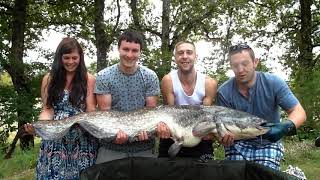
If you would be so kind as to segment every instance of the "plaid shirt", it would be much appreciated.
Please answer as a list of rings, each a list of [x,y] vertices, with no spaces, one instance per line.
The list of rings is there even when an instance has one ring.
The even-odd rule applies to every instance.
[[[235,144],[229,147],[225,147],[225,159],[228,160],[243,160],[252,161],[277,170],[280,170],[280,162],[283,157],[284,148],[282,144],[279,142],[275,143],[263,144],[260,145],[255,143],[251,143],[250,141],[236,141]]]

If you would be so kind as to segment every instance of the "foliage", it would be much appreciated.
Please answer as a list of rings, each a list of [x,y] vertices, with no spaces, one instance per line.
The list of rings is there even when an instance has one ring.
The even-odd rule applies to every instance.
[[[7,141],[8,136],[9,138],[9,133],[17,129],[14,126],[15,120],[17,119],[17,115],[14,113],[12,113],[13,107],[14,102],[17,96],[12,86],[5,86],[1,85],[0,88],[0,110],[1,108],[0,115],[0,143],[1,151],[5,151],[8,146]]]
[[[206,74],[207,74],[212,77],[216,80],[218,81],[218,87],[220,87],[223,83],[229,79],[228,75],[227,77],[227,72],[226,72],[227,70],[223,68],[219,68],[215,71],[209,71],[207,70]]]
[[[320,72],[319,68],[314,68],[316,69],[312,72],[303,72],[297,73],[296,79],[294,79],[293,86],[296,94],[302,105],[307,113],[307,120],[303,127],[302,128],[300,138],[302,139],[315,137],[319,135],[320,133],[320,115],[319,111],[320,99],[320,83],[319,85],[320,77]]]
[[[87,69],[90,74],[96,75],[97,71],[97,67],[96,62],[94,62],[90,64],[88,68],[87,66]]]
[[[85,5],[83,1],[38,1],[34,0],[28,1],[1,1],[0,6],[0,33],[2,34],[0,40],[0,64],[10,75],[14,86],[5,86],[1,88],[0,107],[2,108],[1,115],[1,135],[2,133],[1,145],[5,144],[7,134],[18,126],[31,121],[35,120],[39,112],[39,103],[41,76],[41,70],[45,67],[40,63],[27,64],[23,61],[24,51],[25,48],[29,50],[37,49],[36,43],[40,41],[43,30],[48,28],[53,24],[57,28],[62,27],[59,25],[71,26],[76,32],[78,23],[86,22],[85,21],[83,12],[91,12],[79,4]],[[26,141],[25,143],[27,148],[29,141],[21,137],[20,140]],[[65,13],[65,9],[70,9],[71,13]],[[80,31],[86,30],[86,28],[82,28]],[[69,8],[71,7],[78,7],[76,8]]]
[[[172,0],[174,1],[164,0],[162,3],[162,8],[160,12],[158,10],[156,2],[152,3],[148,3],[147,1],[139,1],[139,3],[131,3],[130,8],[132,11],[132,16],[133,22],[131,26],[144,32],[147,44],[148,50],[143,52],[147,55],[152,57],[144,61],[145,64],[155,70],[160,79],[171,70],[173,49],[176,43],[181,40],[198,41],[203,35],[204,26],[207,27],[209,23],[212,31],[216,25],[210,22],[217,16],[215,4],[204,0],[196,1],[187,0],[187,1]],[[156,59],[156,62],[152,61]]]
[[[8,73],[4,71],[4,72],[0,74],[0,85],[3,86],[8,86],[12,85],[11,79],[9,74]]]
[[[17,130],[17,123],[15,122],[22,122],[20,121],[30,122],[35,120],[39,113],[40,108],[35,106],[37,105],[33,105],[34,100],[33,100],[35,97],[29,94],[25,93],[24,92],[24,96],[20,95],[18,96],[17,94],[12,87],[8,86],[10,87],[1,87],[0,96],[1,111],[0,116],[1,120],[0,133],[1,134],[0,145],[5,151],[8,145],[7,140],[9,132],[13,132],[13,131]],[[20,111],[19,110],[24,113],[24,116],[18,116],[17,111]],[[40,102],[38,98],[36,102]],[[29,119],[24,119],[24,117],[26,117]],[[28,105],[27,107],[25,106]]]
[[[32,93],[21,93],[18,95],[11,83],[11,79],[8,78],[7,74],[3,74],[0,79],[0,114],[0,146],[4,152],[9,145],[7,139],[10,132],[14,132],[17,128],[17,123],[22,121],[26,122],[30,122],[36,120],[40,110],[40,88],[41,80],[45,71],[47,67],[41,63],[33,63],[26,66],[27,74],[32,78],[30,82]],[[16,112],[23,112],[24,116],[19,116]]]
[[[259,58],[259,62],[256,69],[258,71],[266,72],[270,72],[271,70],[267,65],[268,55],[263,55]]]
[[[155,50],[146,51],[142,54],[141,61],[143,65],[148,67],[153,70],[157,73],[159,79],[161,80],[162,76],[167,73],[168,73],[166,67],[164,66],[162,66],[162,62],[161,59],[164,59],[164,55],[166,59],[171,59],[170,64],[173,64],[173,57],[172,53],[169,52],[161,52],[161,49],[153,49]],[[171,68],[175,68],[173,67],[171,66]],[[165,55],[163,54],[165,53]]]

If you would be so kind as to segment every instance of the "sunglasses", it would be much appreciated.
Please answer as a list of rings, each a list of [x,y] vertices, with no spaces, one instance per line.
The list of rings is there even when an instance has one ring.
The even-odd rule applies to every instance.
[[[252,48],[248,45],[246,44],[248,43],[240,43],[232,46],[230,46],[229,51],[229,53],[232,52],[239,51],[247,49],[251,49]]]

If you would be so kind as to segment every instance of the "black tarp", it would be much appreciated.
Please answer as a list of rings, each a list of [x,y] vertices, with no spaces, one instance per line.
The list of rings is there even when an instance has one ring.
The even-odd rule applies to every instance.
[[[81,180],[141,180],[145,179],[152,180],[190,180],[194,179],[205,180],[242,180],[275,180],[296,179],[291,176],[289,176],[285,173],[268,168],[256,163],[247,161],[218,161],[214,160],[206,162],[201,162],[194,159],[184,158],[177,159],[157,158],[134,157],[132,158],[127,158],[108,162],[92,166],[81,172]]]

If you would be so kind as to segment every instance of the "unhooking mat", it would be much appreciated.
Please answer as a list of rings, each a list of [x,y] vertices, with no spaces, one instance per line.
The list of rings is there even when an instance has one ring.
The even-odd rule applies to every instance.
[[[224,180],[278,180],[297,179],[285,173],[268,168],[256,163],[247,161],[231,161],[227,160],[219,161],[214,160],[206,162],[201,162],[195,159],[183,158],[176,158],[172,160],[165,158],[156,158],[134,157],[132,158],[128,158],[117,160],[95,165],[81,172],[81,180],[88,180],[141,180],[145,179],[150,180]]]

